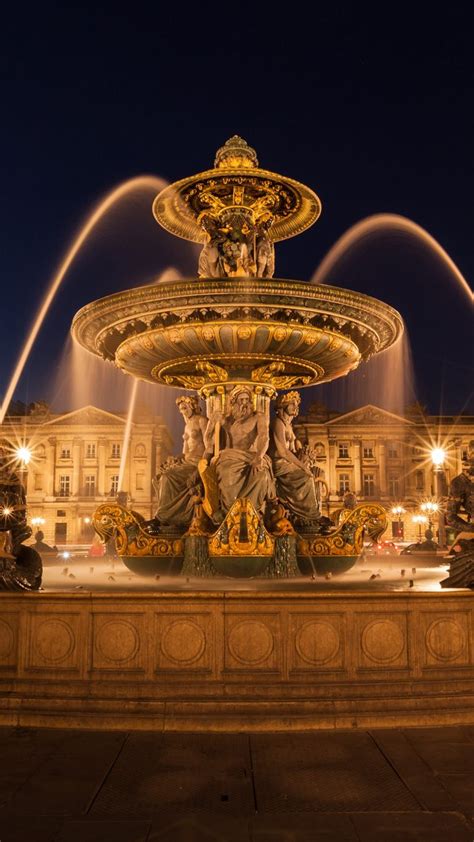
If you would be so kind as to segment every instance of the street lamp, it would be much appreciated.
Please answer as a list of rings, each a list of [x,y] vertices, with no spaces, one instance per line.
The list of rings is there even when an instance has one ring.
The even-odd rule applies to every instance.
[[[444,488],[445,480],[444,469],[447,453],[442,447],[437,446],[431,449],[430,454],[433,466],[435,479],[435,491],[436,497],[440,500],[444,495]],[[440,548],[446,548],[446,533],[444,511],[438,506],[439,513],[438,518],[438,543]]]
[[[397,505],[391,508],[391,512],[398,517],[397,536],[399,539],[403,537],[402,530],[402,521],[401,517],[406,511],[401,505]]]
[[[32,452],[28,446],[24,445],[20,445],[22,446],[17,447],[15,451],[15,456],[17,460],[23,468],[28,465],[31,460],[32,456]]]
[[[433,527],[432,519],[435,514],[439,511],[439,506],[437,502],[431,501],[424,501],[420,506],[421,511],[428,516],[428,526],[431,531]]]
[[[45,519],[42,517],[33,517],[31,520],[32,525],[36,527],[39,527],[45,524]]]
[[[412,518],[412,522],[416,524],[418,524],[418,530],[419,534],[418,538],[420,543],[421,543],[422,537],[422,524],[426,524],[428,522],[428,518],[424,515],[414,515]]]

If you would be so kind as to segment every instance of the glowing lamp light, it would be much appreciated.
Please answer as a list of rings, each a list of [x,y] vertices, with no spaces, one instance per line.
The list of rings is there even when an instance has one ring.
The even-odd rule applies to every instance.
[[[68,559],[70,557],[70,553],[68,551],[64,551],[62,554],[62,556],[64,559]]]
[[[11,515],[13,510],[12,509],[8,507],[4,507],[2,511],[2,515],[5,517],[7,517]]]
[[[439,467],[443,465],[445,461],[446,457],[446,452],[442,447],[437,447],[432,449],[430,453],[432,462],[434,466]]]
[[[84,523],[86,524],[90,524],[91,520],[91,518],[86,516],[85,518],[84,516]]]
[[[31,461],[32,454],[30,449],[26,446],[21,446],[16,449],[15,453],[17,460],[21,462],[26,465]]]
[[[397,506],[392,507],[391,512],[395,515],[400,515],[404,514],[406,510],[400,505],[395,505]]]

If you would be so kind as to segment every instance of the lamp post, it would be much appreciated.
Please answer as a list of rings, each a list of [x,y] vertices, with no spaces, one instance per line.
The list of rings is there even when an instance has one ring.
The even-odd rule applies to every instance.
[[[401,517],[406,511],[401,505],[397,505],[391,508],[392,514],[396,515],[398,519],[397,530],[397,535],[398,539],[403,538],[402,527],[402,521]]]
[[[444,495],[445,489],[444,490],[445,481],[444,466],[446,459],[446,451],[441,447],[436,447],[431,449],[430,454],[434,472],[435,480],[435,493],[438,500],[441,500]],[[446,537],[445,518],[444,511],[438,506],[439,513],[438,516],[438,544],[441,549],[446,549]]]
[[[422,512],[428,516],[428,526],[431,532],[433,527],[432,517],[439,511],[439,506],[437,502],[431,501],[426,501],[421,504],[420,508]]]
[[[418,539],[421,544],[422,538],[422,524],[426,524],[428,522],[428,518],[424,515],[419,515],[412,516],[412,522],[418,525]]]

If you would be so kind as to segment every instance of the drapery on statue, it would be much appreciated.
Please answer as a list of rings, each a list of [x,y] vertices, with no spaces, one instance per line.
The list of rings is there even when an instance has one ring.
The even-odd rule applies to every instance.
[[[207,450],[212,453],[216,426],[220,426],[224,441],[224,448],[212,459],[212,465],[215,469],[218,483],[221,510],[220,514],[225,515],[237,498],[248,498],[258,513],[262,510],[266,501],[275,498],[275,486],[271,466],[271,461],[266,454],[269,440],[268,423],[263,413],[254,411],[251,390],[244,385],[237,385],[230,394],[230,412],[225,418],[220,411],[215,413],[210,420],[206,438]]]
[[[305,521],[316,522],[320,520],[320,485],[324,482],[319,476],[321,472],[317,466],[312,450],[298,441],[292,427],[293,420],[297,417],[301,400],[299,392],[293,391],[276,398],[276,413],[271,423],[269,453],[272,459],[277,495],[280,501],[290,510],[291,514]]]
[[[198,398],[193,396],[184,396],[177,399],[176,403],[185,423],[183,438],[183,454],[179,457],[170,457],[160,466],[159,471],[153,483],[157,496],[157,507],[154,520],[161,524],[180,526],[188,526],[192,518],[194,506],[202,497],[201,483],[197,466],[205,450],[205,433],[208,422],[206,417],[201,414]]]

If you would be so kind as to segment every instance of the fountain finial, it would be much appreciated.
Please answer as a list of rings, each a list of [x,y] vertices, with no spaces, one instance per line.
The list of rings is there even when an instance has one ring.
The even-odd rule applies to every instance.
[[[258,160],[256,152],[253,148],[249,146],[245,140],[238,135],[234,135],[225,142],[223,146],[218,149],[216,155],[214,165],[215,168],[238,169],[245,168],[243,169],[258,167]]]

